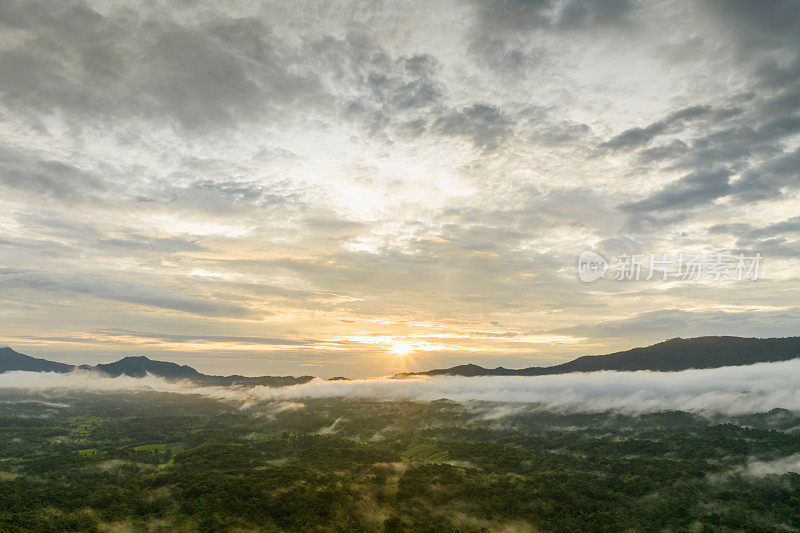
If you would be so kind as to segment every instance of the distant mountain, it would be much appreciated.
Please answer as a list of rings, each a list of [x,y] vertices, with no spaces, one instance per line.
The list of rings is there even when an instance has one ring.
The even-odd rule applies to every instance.
[[[113,377],[125,375],[140,378],[149,374],[172,381],[184,379],[200,385],[208,385],[227,386],[231,385],[266,386],[278,387],[305,383],[313,379],[313,376],[270,376],[248,377],[238,375],[226,376],[219,376],[202,374],[190,366],[168,362],[152,360],[144,356],[129,356],[112,363],[100,364],[94,366],[86,365],[76,366],[28,356],[17,352],[10,348],[0,348],[0,373],[11,371],[21,371],[65,373],[78,369],[93,371]]]
[[[774,338],[761,339],[726,336],[708,336],[687,339],[676,338],[652,345],[605,355],[583,356],[563,364],[547,367],[531,367],[520,369],[508,369],[501,367],[490,369],[471,364],[402,375],[432,375],[482,376],[501,375],[531,376],[607,370],[626,371],[646,370],[659,371],[677,371],[695,368],[711,368],[746,365],[762,362],[782,361],[800,357],[800,337]]]
[[[800,337],[774,338],[763,339],[726,336],[688,338],[676,338],[653,345],[604,355],[584,356],[562,364],[548,367],[531,367],[520,369],[508,369],[501,367],[490,369],[471,364],[422,372],[398,374],[398,377],[413,375],[498,376],[534,376],[606,370],[627,371],[645,370],[660,371],[676,371],[698,368],[747,365],[762,362],[782,361],[800,357]],[[229,386],[234,385],[279,387],[307,383],[314,376],[269,376],[249,377],[237,375],[219,376],[202,374],[190,366],[155,360],[142,356],[129,356],[112,363],[76,366],[28,356],[7,348],[0,348],[0,373],[17,370],[25,371],[67,373],[77,368],[97,372],[114,377],[120,376],[143,377],[149,374],[173,381],[185,379],[199,385]],[[336,377],[331,380],[342,380],[348,378]]]
[[[222,376],[207,375],[201,374],[196,378],[190,380],[199,385],[227,386],[234,385],[280,387],[301,384],[312,380],[315,376],[264,376],[250,377],[238,375]]]
[[[192,367],[185,365],[180,365],[171,362],[155,361],[143,356],[129,356],[112,363],[95,365],[94,369],[100,371],[113,377],[124,375],[132,377],[144,377],[149,374],[172,380],[183,379],[193,379],[202,375]]]
[[[72,365],[65,364],[32,357],[19,353],[8,347],[0,348],[0,373],[16,370],[20,370],[36,372],[51,372],[64,373],[72,370],[76,367]]]

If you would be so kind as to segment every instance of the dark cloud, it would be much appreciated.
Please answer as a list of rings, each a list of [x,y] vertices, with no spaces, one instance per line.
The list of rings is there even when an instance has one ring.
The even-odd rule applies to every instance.
[[[593,324],[586,324],[554,330],[548,333],[589,335],[598,338],[614,338],[625,339],[689,337],[707,335],[725,335],[769,337],[782,337],[796,335],[796,324],[800,316],[800,307],[785,310],[773,311],[728,312],[724,311],[687,311],[675,309],[641,313],[630,318],[604,321]]]
[[[475,104],[470,106],[453,111],[437,119],[434,126],[441,134],[465,137],[471,140],[476,147],[490,151],[498,147],[512,132],[512,121],[496,107],[488,104]]]
[[[785,47],[790,48],[800,43],[800,31],[797,22],[800,18],[800,6],[792,0],[778,0],[771,2],[766,6],[744,0],[707,0],[701,4],[711,15],[710,20],[722,30],[729,39],[738,47],[741,54],[746,58],[752,58],[753,51],[768,50]]]
[[[442,64],[431,54],[393,55],[375,42],[375,38],[362,32],[350,32],[343,38],[325,37],[309,42],[305,53],[312,57],[313,68],[319,73],[335,103],[334,111],[350,123],[355,124],[372,136],[386,140],[395,135],[407,138],[417,137],[427,131],[431,118],[446,110],[446,88],[440,79]]]
[[[503,75],[517,75],[539,65],[547,51],[541,47],[530,45],[531,36],[537,32],[556,32],[572,35],[581,31],[592,31],[605,28],[618,28],[624,25],[636,11],[636,3],[629,0],[610,0],[602,2],[593,2],[589,0],[569,0],[565,2],[555,2],[551,0],[503,0],[492,2],[473,2],[475,9],[474,27],[470,33],[469,51],[482,60],[488,68]]]
[[[289,339],[248,336],[212,335],[198,334],[200,335],[143,332],[120,329],[103,329],[93,332],[101,335],[115,337],[121,336],[132,337],[156,341],[184,342],[228,343],[247,344],[269,346],[293,346],[314,344],[320,341],[308,340],[293,340]]]
[[[741,90],[717,101],[713,109],[703,106],[693,106],[698,112],[683,116],[676,114],[642,127],[629,129],[601,145],[605,149],[634,151],[637,162],[644,166],[636,171],[647,172],[653,164],[667,171],[679,170],[688,172],[687,176],[644,200],[627,202],[620,207],[626,210],[679,209],[701,205],[725,196],[733,205],[779,199],[796,190],[800,182],[797,178],[798,150],[790,151],[791,139],[800,132],[800,78],[795,75],[800,67],[800,32],[796,23],[800,18],[800,10],[795,2],[774,2],[768,8],[737,0],[700,3],[701,19],[709,25],[704,34],[705,51],[716,42],[723,50],[734,50]],[[660,136],[670,136],[662,145],[650,145]]]
[[[194,134],[212,134],[216,128],[232,128],[267,120],[279,125],[282,121],[323,120],[333,123],[342,117],[363,129],[369,136],[414,138],[425,133],[467,136],[480,148],[494,149],[514,129],[510,115],[492,104],[477,102],[454,107],[447,104],[447,90],[441,79],[441,63],[432,54],[394,55],[375,42],[374,36],[352,31],[341,37],[330,35],[303,36],[292,43],[277,36],[267,18],[226,16],[218,11],[196,13],[183,6],[166,15],[153,8],[134,12],[122,9],[95,10],[80,0],[57,2],[40,1],[7,3],[0,17],[15,38],[0,54],[0,70],[14,74],[0,80],[2,101],[19,116],[38,124],[45,115],[56,114],[80,127],[87,125],[106,127],[141,121]],[[491,9],[502,20],[526,21],[537,8],[511,2],[506,15]],[[545,139],[567,139],[579,132],[561,124],[549,135],[540,128]],[[586,4],[583,9],[592,20],[606,20],[605,9]]]
[[[687,141],[674,140],[669,144],[640,151],[636,159],[643,164],[659,163],[667,170],[690,170],[685,177],[665,187],[648,199],[625,203],[621,207],[626,210],[663,209],[689,207],[730,195],[738,202],[751,202],[779,198],[788,190],[795,190],[800,184],[796,168],[800,160],[800,151],[785,152],[783,141],[798,132],[798,117],[789,116],[768,120],[754,127],[745,125],[746,119],[742,119],[741,124],[715,131]],[[748,121],[758,123],[759,118],[752,118]]]
[[[522,110],[516,113],[515,119],[518,123],[517,132],[531,142],[540,145],[553,147],[560,146],[574,146],[583,143],[590,144],[594,141],[592,129],[588,124],[566,120],[551,109],[537,107]]]
[[[331,56],[335,53],[339,58],[330,57],[333,62],[346,58],[340,76],[350,80],[356,95],[347,97],[343,115],[348,119],[355,121],[372,133],[379,133],[390,125],[405,130],[405,134],[424,131],[429,113],[443,103],[444,89],[438,79],[439,63],[430,55],[393,58],[363,36],[351,35],[343,42],[329,41],[326,45],[325,55]]]
[[[52,298],[62,295],[83,295],[104,300],[176,311],[211,317],[244,317],[250,315],[250,310],[236,304],[218,300],[211,300],[199,295],[193,295],[161,285],[144,284],[139,282],[124,280],[114,277],[84,273],[68,275],[31,270],[9,269],[0,269],[0,286],[5,292],[18,291],[31,291],[35,294],[47,293]]]
[[[758,200],[779,197],[785,188],[797,189],[800,185],[800,149],[794,151],[769,160],[743,173],[740,180],[735,183],[735,192],[738,196],[750,200]]]
[[[689,145],[685,142],[677,139],[674,139],[669,142],[660,146],[656,146],[640,151],[637,155],[637,161],[642,164],[646,165],[651,163],[668,160],[676,160],[685,155],[690,149]]]
[[[576,29],[597,26],[614,25],[619,24],[629,19],[636,7],[636,3],[631,0],[608,0],[599,2],[588,0],[570,0],[564,4],[557,16],[557,25],[562,28]]]
[[[709,228],[710,234],[722,234],[731,235],[737,238],[735,252],[758,252],[765,256],[792,257],[800,257],[800,241],[797,240],[797,236],[800,232],[800,215],[775,223],[757,227],[747,223],[727,223],[714,225]]]
[[[280,211],[287,217],[293,216],[304,209],[308,202],[302,186],[282,180],[276,180],[266,184],[258,180],[243,181],[222,177],[206,178],[197,178],[204,172],[186,172],[171,175],[169,181],[161,181],[141,188],[134,200],[138,203],[156,204],[164,208],[180,211],[200,212],[209,217],[216,216],[223,217],[234,214],[253,213],[254,208],[270,212]]]
[[[98,242],[98,246],[105,248],[108,247],[127,250],[131,253],[135,253],[147,251],[161,253],[170,253],[186,251],[197,251],[204,250],[204,247],[194,241],[183,239],[178,237],[158,238],[145,237],[140,235],[132,234],[128,234],[121,238],[102,239]]]
[[[56,160],[47,159],[32,153],[0,146],[0,186],[25,194],[67,200],[96,199],[109,188],[108,184],[94,172],[83,170],[72,164]]]
[[[674,131],[679,128],[686,122],[708,114],[711,110],[710,106],[699,105],[683,109],[672,113],[663,119],[642,128],[634,128],[626,130],[608,141],[602,144],[601,147],[613,150],[623,149],[628,149],[647,144],[654,138],[669,131]]]
[[[606,25],[619,23],[629,16],[636,8],[636,3],[629,0],[609,0],[602,2],[593,2],[589,0],[569,0],[562,3],[549,0],[503,0],[495,2],[476,2],[479,27],[485,32],[528,31],[544,28],[572,29]]]
[[[5,104],[14,106],[18,112],[36,114],[54,112],[106,121],[135,117],[157,121],[166,120],[179,127],[194,130],[231,125],[260,117],[282,105],[307,97],[319,96],[319,83],[312,72],[295,73],[292,62],[263,21],[251,18],[195,18],[193,22],[176,23],[180,18],[145,9],[136,12],[119,8],[100,13],[79,0],[5,3],[0,17],[7,31],[16,36],[0,54],[0,70],[10,74],[1,78],[0,89]]]
[[[669,184],[660,190],[641,200],[620,205],[621,210],[635,212],[647,212],[689,208],[700,205],[706,205],[721,197],[725,196],[731,192],[730,178],[732,174],[729,170],[719,169],[708,172],[698,171],[687,175]]]
[[[502,0],[494,3],[476,2],[478,22],[481,28],[489,32],[493,32],[529,30],[550,25],[553,21],[548,12],[553,4],[552,0]]]

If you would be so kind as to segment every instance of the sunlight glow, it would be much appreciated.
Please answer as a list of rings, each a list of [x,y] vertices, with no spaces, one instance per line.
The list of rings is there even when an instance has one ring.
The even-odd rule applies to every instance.
[[[414,347],[411,343],[404,341],[394,341],[392,345],[389,349],[389,351],[399,356],[407,356],[414,352]]]

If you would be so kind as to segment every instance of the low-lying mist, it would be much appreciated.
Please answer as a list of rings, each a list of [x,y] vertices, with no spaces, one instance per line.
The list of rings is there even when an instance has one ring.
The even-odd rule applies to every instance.
[[[113,378],[79,370],[68,374],[25,372],[9,372],[0,375],[0,388],[52,391],[63,389],[91,392],[110,392],[147,390],[183,394],[195,394],[250,406],[264,401],[330,397],[363,399],[428,401],[446,399],[458,402],[481,401],[518,403],[520,409],[538,409],[565,412],[593,412],[616,411],[633,414],[669,410],[679,410],[701,414],[739,415],[764,412],[777,408],[800,411],[800,358],[790,361],[711,369],[701,369],[676,372],[617,372],[611,371],[530,377],[508,376],[474,377],[439,376],[398,379],[387,377],[366,379],[329,381],[317,379],[304,384],[279,388],[261,387],[208,387],[195,385],[187,381],[170,382],[158,377],[133,378],[125,376]]]

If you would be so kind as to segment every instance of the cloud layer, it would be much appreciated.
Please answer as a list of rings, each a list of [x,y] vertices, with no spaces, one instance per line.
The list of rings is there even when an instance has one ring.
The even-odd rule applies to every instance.
[[[800,374],[800,358],[792,361],[676,372],[600,372],[531,377],[417,377],[405,379],[377,378],[346,381],[327,381],[319,379],[300,385],[278,388],[197,387],[187,382],[171,383],[159,378],[101,377],[78,370],[69,374],[10,372],[0,375],[0,388],[18,388],[40,391],[74,390],[92,392],[153,390],[181,394],[196,394],[221,400],[238,402],[256,409],[263,403],[273,410],[275,400],[297,407],[296,400],[307,398],[347,398],[428,401],[447,399],[458,402],[484,401],[511,403],[509,407],[491,414],[495,418],[532,410],[549,410],[561,412],[597,412],[614,411],[637,414],[669,410],[679,410],[706,415],[739,415],[765,412],[778,408],[800,412],[800,391],[796,387]]]

